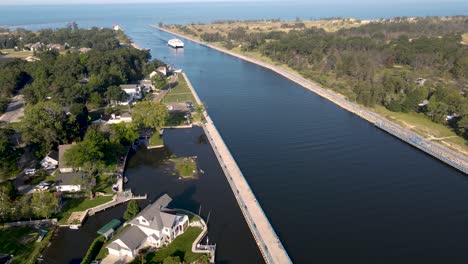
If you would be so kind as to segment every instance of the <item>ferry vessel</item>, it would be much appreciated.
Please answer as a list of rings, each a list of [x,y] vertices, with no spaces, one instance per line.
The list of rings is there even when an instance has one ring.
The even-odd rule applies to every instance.
[[[169,46],[177,49],[178,48],[184,48],[184,43],[179,39],[172,39],[168,41],[168,44]]]

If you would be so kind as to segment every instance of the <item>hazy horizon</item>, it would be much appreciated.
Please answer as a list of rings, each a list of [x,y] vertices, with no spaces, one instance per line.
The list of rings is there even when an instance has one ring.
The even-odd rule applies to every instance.
[[[285,2],[282,0],[139,0],[135,1],[127,0],[70,0],[66,1],[62,0],[25,0],[21,1],[15,0],[0,0],[0,5],[10,5],[14,6],[23,5],[59,5],[102,4],[140,4],[163,3],[194,3],[201,2],[199,3],[220,2],[253,2],[251,3],[260,2]],[[324,3],[331,4],[329,3],[344,4],[351,3],[362,4],[366,3],[371,4],[381,4],[386,2],[375,0],[326,0],[328,1],[320,0],[292,0],[293,3],[318,3],[316,4]],[[415,4],[419,3],[423,4],[436,3],[445,3],[449,4],[460,3],[466,3],[462,0],[393,0],[391,4]]]

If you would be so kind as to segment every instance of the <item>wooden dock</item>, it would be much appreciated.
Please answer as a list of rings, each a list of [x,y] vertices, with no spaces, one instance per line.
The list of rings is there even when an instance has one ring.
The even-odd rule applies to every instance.
[[[257,200],[254,194],[222,138],[211,119],[205,110],[204,114],[207,121],[203,124],[203,128],[208,139],[224,172],[228,182],[234,194],[242,213],[259,248],[266,263],[279,263],[283,264],[292,263],[290,258],[260,205]],[[188,85],[194,95],[196,101],[201,105],[201,101],[198,96],[192,85],[184,73]]]
[[[107,209],[115,206],[119,204],[124,203],[128,201],[133,200],[147,199],[147,195],[136,196],[131,193],[131,191],[127,191],[122,193],[117,193],[113,200],[104,204],[95,207],[88,210],[88,215],[93,215],[98,212],[103,211]]]

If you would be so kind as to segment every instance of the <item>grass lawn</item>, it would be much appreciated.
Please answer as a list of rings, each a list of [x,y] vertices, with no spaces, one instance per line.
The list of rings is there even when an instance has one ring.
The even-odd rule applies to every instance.
[[[430,137],[441,138],[445,138],[444,141],[447,141],[457,145],[462,151],[468,152],[468,142],[459,136],[449,128],[447,126],[433,122],[422,113],[416,113],[412,112],[408,113],[396,112],[389,111],[389,110],[382,106],[375,106],[372,110],[393,121],[397,123],[405,126],[410,128],[417,133],[426,138]]]
[[[62,211],[60,219],[60,224],[66,224],[66,223],[72,212],[76,212],[83,211],[90,208],[106,203],[112,200],[113,196],[100,196],[93,199],[87,198],[75,198],[65,199],[64,202],[66,203]]]
[[[160,136],[159,133],[155,132],[156,133],[153,133],[149,140],[149,146],[157,146],[164,145],[164,141],[163,140]]]
[[[162,103],[177,102],[185,102],[189,101],[193,102],[194,106],[196,105],[196,102],[194,97],[183,75],[179,73],[178,80],[178,84],[170,90],[162,100]]]
[[[0,52],[5,53],[9,53],[6,55],[1,55],[4,56],[7,58],[25,58],[33,55],[33,52],[29,51],[16,51],[13,49],[2,49]]]
[[[94,190],[95,192],[112,193],[112,184],[114,183],[112,175],[98,175],[96,179],[96,185],[94,188]]]
[[[187,125],[187,119],[185,118],[185,114],[181,113],[176,113],[178,114],[170,114],[167,119],[165,125],[168,126],[174,126]]]
[[[192,244],[199,234],[201,233],[202,229],[195,227],[189,227],[183,234],[179,236],[171,243],[166,247],[150,253],[146,256],[146,260],[150,263],[163,263],[163,260],[169,256],[179,256],[180,260],[186,263],[192,263],[201,258],[205,254],[196,254],[191,251]]]
[[[0,252],[4,254],[14,255],[13,263],[35,263],[37,256],[40,252],[48,243],[51,236],[52,236],[53,230],[49,231],[41,242],[36,242],[39,232],[29,227],[12,227],[10,228],[4,228],[0,229]]]
[[[184,157],[182,158],[175,158],[170,160],[175,164],[175,168],[179,175],[185,178],[194,178],[195,175],[197,170],[197,164],[195,160],[196,159]]]

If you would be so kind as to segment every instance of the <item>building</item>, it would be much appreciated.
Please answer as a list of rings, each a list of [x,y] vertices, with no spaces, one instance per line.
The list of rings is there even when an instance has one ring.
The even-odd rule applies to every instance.
[[[57,151],[53,150],[54,151],[50,151],[46,157],[40,162],[41,166],[45,169],[54,169],[58,166],[59,160],[59,155]]]
[[[136,84],[128,84],[124,85],[120,85],[121,90],[123,91],[131,97],[131,99],[135,99],[138,100],[142,98],[142,92],[140,86]]]
[[[59,170],[62,174],[63,173],[73,172],[73,168],[70,166],[66,165],[64,158],[64,153],[74,145],[72,144],[68,144],[66,145],[59,145],[58,158],[58,164]]]
[[[132,117],[130,112],[128,111],[124,111],[126,112],[118,113],[114,113],[109,116],[101,116],[101,118],[92,122],[92,123],[105,124],[115,124],[123,122],[126,123],[132,122]]]
[[[189,225],[189,220],[187,215],[173,213],[165,207],[173,200],[166,194],[152,204],[149,205],[127,224],[130,226],[117,236],[113,242],[106,246],[110,255],[121,256],[135,257],[139,249],[146,247],[158,248],[162,246],[170,243],[178,236],[184,233]]]
[[[65,45],[57,44],[48,44],[47,46],[46,44],[47,50],[51,50],[50,51],[52,50],[63,51],[66,49]]]
[[[427,79],[422,78],[418,78],[416,81],[416,84],[420,85],[418,86],[423,86],[427,80]]]
[[[95,185],[95,181],[89,182],[90,181],[84,173],[61,173],[57,175],[56,176],[56,188],[57,192],[78,192],[82,190],[86,190],[86,187],[88,184],[92,186]]]

